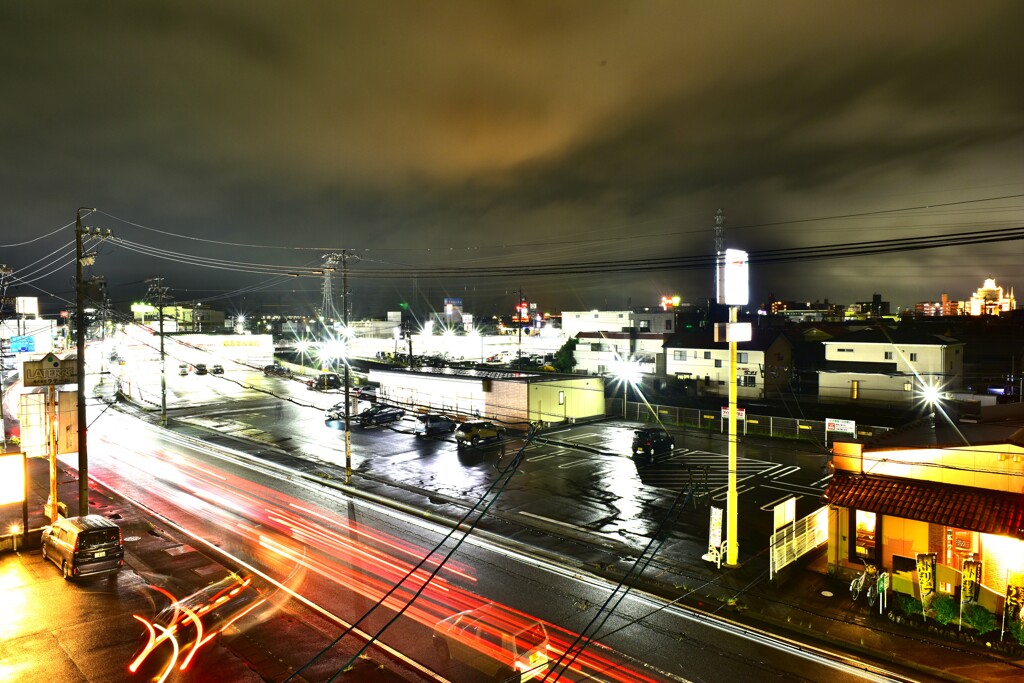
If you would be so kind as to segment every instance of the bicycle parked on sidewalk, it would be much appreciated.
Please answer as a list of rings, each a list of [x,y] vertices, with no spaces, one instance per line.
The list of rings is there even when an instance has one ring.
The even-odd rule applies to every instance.
[[[860,559],[864,566],[864,571],[859,574],[851,581],[850,588],[852,598],[855,602],[859,597],[862,591],[866,593],[867,600],[869,605],[873,606],[878,598],[877,587],[878,569],[876,565],[869,563],[861,557]]]

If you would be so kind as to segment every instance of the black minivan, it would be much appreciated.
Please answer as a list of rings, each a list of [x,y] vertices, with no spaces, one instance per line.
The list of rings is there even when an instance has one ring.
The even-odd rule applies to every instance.
[[[57,522],[43,529],[41,543],[43,557],[51,560],[60,568],[65,579],[118,572],[124,563],[123,537],[120,527],[110,520],[99,515],[58,518]]]

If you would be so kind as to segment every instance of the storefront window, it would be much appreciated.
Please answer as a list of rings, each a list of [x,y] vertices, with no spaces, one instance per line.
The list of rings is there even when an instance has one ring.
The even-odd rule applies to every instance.
[[[852,535],[854,544],[852,556],[858,558],[877,561],[877,536],[878,532],[877,517],[875,513],[860,510],[856,510],[853,519],[855,528]]]

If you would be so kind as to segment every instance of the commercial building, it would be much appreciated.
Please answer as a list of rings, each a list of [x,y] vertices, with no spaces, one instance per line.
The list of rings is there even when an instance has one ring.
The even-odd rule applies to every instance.
[[[933,594],[955,595],[963,580],[965,562],[980,562],[978,603],[999,615],[1010,576],[1024,571],[1024,435],[1024,405],[982,407],[980,423],[958,422],[950,409],[939,408],[933,422],[928,418],[865,443],[840,440],[834,444],[834,475],[823,497],[829,506],[829,572],[848,575],[863,568],[862,561],[871,563],[890,573],[892,590],[922,598],[918,559],[934,563]],[[926,601],[931,598],[927,581],[924,592]]]
[[[582,332],[623,332],[633,329],[640,333],[670,334],[674,332],[677,312],[673,310],[667,311],[660,308],[641,308],[632,310],[592,311],[562,311],[561,321],[563,333],[569,338],[575,337]]]
[[[369,370],[369,380],[379,384],[378,396],[380,400],[412,410],[443,413],[462,418],[486,418],[502,423],[510,429],[526,430],[532,424],[541,422],[546,425],[563,423],[603,416],[605,411],[604,380],[599,377],[583,377],[540,372],[487,371],[449,368],[401,369]]]

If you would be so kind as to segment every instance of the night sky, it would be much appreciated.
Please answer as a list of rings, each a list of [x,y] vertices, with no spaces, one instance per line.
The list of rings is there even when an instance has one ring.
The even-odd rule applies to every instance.
[[[105,276],[115,306],[142,295],[145,278],[163,276],[174,298],[223,306],[306,307],[320,301],[320,280],[286,273],[310,273],[326,252],[350,249],[354,315],[382,315],[403,300],[440,308],[443,296],[461,296],[468,312],[511,312],[518,290],[550,311],[654,305],[664,293],[703,303],[712,292],[713,215],[721,207],[726,215],[726,245],[751,252],[1024,226],[1024,3],[1018,2],[512,2],[32,2],[0,3],[0,151],[0,261],[15,270],[7,294],[72,297],[73,264],[67,253],[77,207],[98,207],[85,224],[113,231],[119,241],[101,245],[92,274]],[[1011,241],[836,259],[814,258],[753,268],[751,299],[865,301],[877,292],[897,307],[940,298],[965,299],[989,276],[1024,293],[1020,242]],[[644,267],[669,257],[683,257],[676,266]]]

